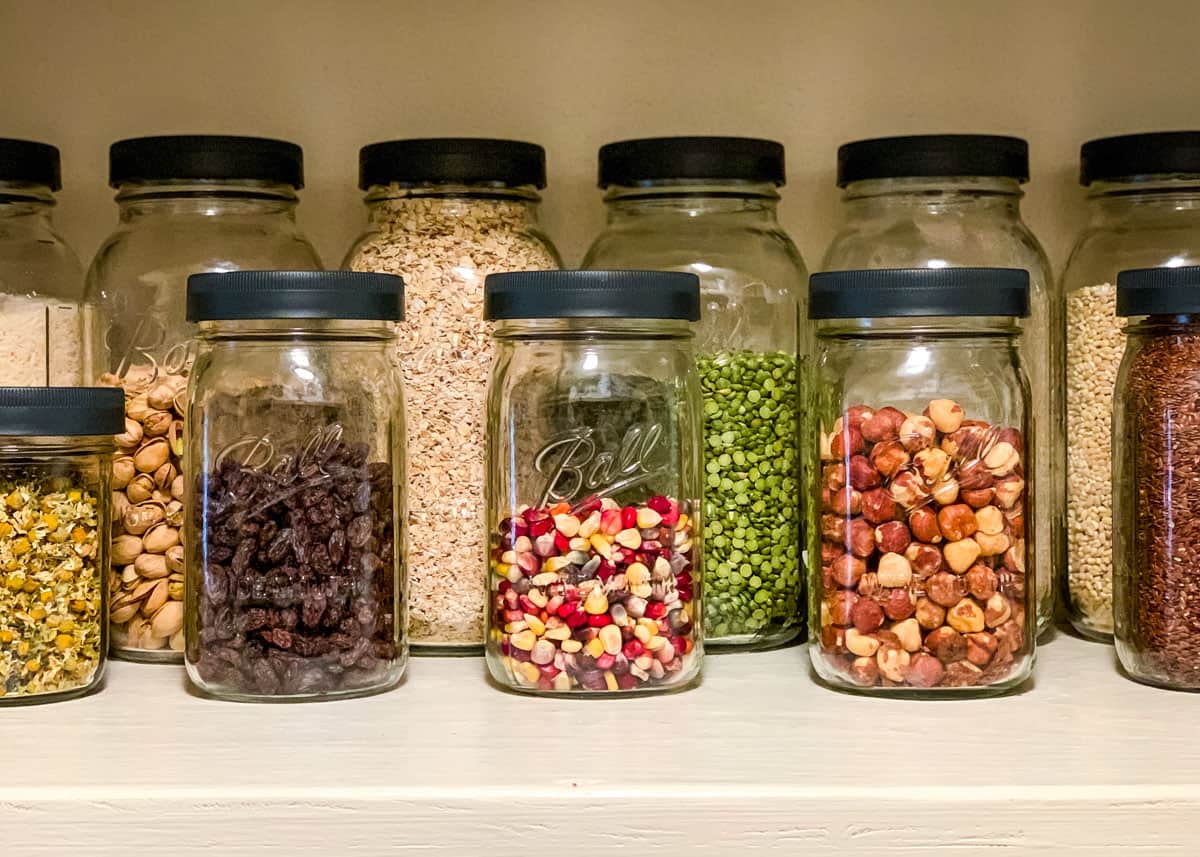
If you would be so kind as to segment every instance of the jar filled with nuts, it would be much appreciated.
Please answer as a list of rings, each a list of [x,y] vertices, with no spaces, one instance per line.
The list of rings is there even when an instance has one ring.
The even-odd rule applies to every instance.
[[[399,682],[407,665],[404,412],[393,322],[403,317],[403,282],[395,276],[344,272],[233,272],[195,275],[188,280],[188,319],[200,324],[198,349],[187,403],[186,662],[190,680],[210,695],[233,700],[299,700],[354,696],[386,690]]]
[[[1113,461],[1111,445],[1114,391],[1125,345],[1122,323],[1116,312],[1118,273],[1127,269],[1200,265],[1200,131],[1130,135],[1092,140],[1081,149],[1081,183],[1088,188],[1089,220],[1076,242],[1062,276],[1066,302],[1067,437],[1067,526],[1069,553],[1064,595],[1068,617],[1077,632],[1095,640],[1111,641],[1113,630]]]
[[[321,269],[320,258],[296,225],[297,190],[303,185],[301,148],[290,143],[255,138],[212,136],[169,136],[118,141],[110,148],[110,182],[117,190],[120,224],[101,246],[87,274],[88,303],[97,309],[96,343],[101,384],[122,386],[126,397],[126,421],[114,462],[114,558],[110,600],[113,652],[120,657],[144,661],[182,660],[183,547],[179,538],[183,521],[183,396],[191,366],[193,326],[185,318],[186,277],[191,273],[249,268]],[[149,596],[163,580],[168,584],[166,601]]]
[[[671,270],[691,272],[700,278],[704,311],[696,329],[696,348],[704,408],[706,641],[709,651],[755,649],[783,644],[800,634],[803,620],[802,526],[798,413],[809,345],[805,317],[807,271],[799,252],[778,220],[779,187],[785,183],[784,146],[771,140],[727,137],[668,137],[631,140],[604,145],[599,152],[599,184],[606,192],[607,224],[586,253],[582,268]]]
[[[1037,483],[1047,500],[1038,507],[1040,539],[1036,547],[1038,633],[1052,627],[1058,581],[1065,565],[1064,509],[1064,384],[1062,376],[1062,302],[1054,284],[1047,255],[1021,214],[1022,184],[1029,180],[1028,144],[1022,139],[994,135],[948,134],[878,138],[847,143],[838,149],[838,185],[844,189],[844,223],[826,251],[822,270],[964,266],[1011,267],[1030,272],[1030,312],[1022,324],[1021,350],[1031,380],[1032,418],[1037,428]]]
[[[109,550],[109,484],[112,435],[122,422],[123,399],[119,391],[107,388],[0,387],[0,705],[51,701],[86,693],[100,684],[107,653],[106,597]]]
[[[539,694],[644,693],[686,687],[699,675],[703,647],[700,580],[701,402],[689,323],[699,317],[699,288],[696,276],[679,272],[571,271],[494,274],[486,280],[486,317],[495,321],[496,358],[489,388],[487,463],[488,613],[487,662],[494,680],[515,690]]]
[[[1029,387],[1020,358],[1018,321],[1028,313],[1028,273],[1017,269],[923,268],[822,273],[811,277],[810,316],[817,321],[814,403],[809,413],[810,555],[814,557],[809,599],[810,655],[818,676],[833,687],[893,695],[995,694],[1017,687],[1032,673],[1036,621],[1032,559],[1037,536]]]

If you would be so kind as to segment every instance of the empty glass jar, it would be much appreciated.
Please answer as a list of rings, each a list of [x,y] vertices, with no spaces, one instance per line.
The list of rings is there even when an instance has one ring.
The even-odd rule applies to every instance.
[[[634,693],[685,687],[699,675],[703,645],[701,633],[701,407],[689,322],[699,318],[699,286],[695,275],[667,272],[570,272],[501,273],[487,278],[485,316],[495,322],[496,356],[489,388],[487,461],[488,623],[486,654],[491,676],[507,687],[533,693]]]

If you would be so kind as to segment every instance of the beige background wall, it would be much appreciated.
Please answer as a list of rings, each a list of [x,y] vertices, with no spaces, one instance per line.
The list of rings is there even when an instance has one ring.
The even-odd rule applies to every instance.
[[[59,225],[83,255],[90,256],[116,216],[105,181],[107,144],[120,137],[167,132],[222,132],[279,136],[304,145],[309,179],[300,217],[330,264],[337,264],[364,217],[355,185],[358,146],[390,137],[433,135],[513,136],[545,144],[551,164],[544,219],[570,263],[576,263],[603,216],[593,181],[595,149],[610,139],[652,134],[721,133],[774,137],[787,145],[790,179],[782,211],[787,226],[814,267],[839,218],[833,171],[837,144],[862,136],[933,131],[978,131],[1022,134],[1032,142],[1033,180],[1028,187],[1027,216],[1060,268],[1083,213],[1075,177],[1079,142],[1101,134],[1200,126],[1200,76],[1195,73],[1200,6],[1195,0],[910,0],[668,0],[510,0],[506,2],[371,0],[260,2],[253,0],[0,0],[0,134],[46,140],[64,149],[66,191],[62,192]]]

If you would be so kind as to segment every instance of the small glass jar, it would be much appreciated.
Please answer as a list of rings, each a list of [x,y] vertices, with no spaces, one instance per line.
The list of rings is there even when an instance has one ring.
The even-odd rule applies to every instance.
[[[1128,318],[1125,352],[1116,384],[1113,420],[1113,612],[1117,656],[1126,673],[1136,680],[1173,689],[1200,691],[1200,582],[1196,565],[1200,552],[1200,523],[1195,516],[1200,504],[1200,425],[1195,406],[1200,396],[1200,266],[1152,268],[1121,272],[1117,278],[1116,312]]]
[[[104,388],[0,387],[0,705],[53,701],[83,694],[99,686],[105,666],[108,624],[106,611],[109,544],[109,486],[114,433],[123,421],[123,398],[118,391]]]
[[[483,513],[484,475],[484,402],[493,348],[483,319],[484,279],[490,273],[560,268],[560,256],[539,225],[540,190],[546,186],[545,153],[541,146],[517,141],[462,138],[393,140],[364,147],[360,153],[360,188],[365,191],[370,224],[347,254],[344,268],[403,275],[414,318],[400,326],[399,350],[413,418],[408,439],[412,538],[410,607],[412,645],[417,654],[477,654],[482,648],[486,598],[477,563],[486,550],[478,524]]]
[[[88,304],[97,310],[97,353],[107,356],[97,369],[100,383],[125,388],[127,417],[114,462],[114,545],[111,613],[113,654],[135,661],[181,661],[183,638],[182,623],[155,623],[158,610],[175,617],[175,607],[152,608],[145,597],[146,585],[165,561],[173,568],[183,561],[178,535],[184,516],[182,497],[183,397],[191,364],[193,327],[185,318],[186,278],[193,273],[248,268],[321,269],[321,259],[295,223],[296,191],[303,185],[301,149],[291,143],[244,137],[182,136],[141,138],[116,142],[110,149],[110,184],[117,189],[120,224],[101,246],[87,274]],[[175,589],[168,603],[179,603],[181,597]]]
[[[489,388],[487,463],[488,612],[487,663],[494,679],[508,688],[533,693],[637,693],[686,687],[699,675],[703,648],[700,582],[701,404],[689,322],[699,318],[699,287],[695,275],[663,272],[571,272],[521,272],[488,277],[485,316],[495,322],[496,356]]]
[[[876,268],[1009,267],[1030,271],[1030,310],[1021,339],[1022,356],[1030,378],[1037,435],[1037,483],[1046,501],[1039,504],[1036,576],[1039,634],[1052,627],[1058,579],[1065,564],[1063,478],[1065,459],[1062,360],[1062,308],[1045,251],[1020,214],[1021,185],[1029,179],[1028,145],[1024,140],[998,135],[912,135],[857,141],[841,146],[838,153],[838,185],[843,188],[845,222],[825,254],[823,271]]]
[[[802,589],[804,581],[798,416],[809,346],[805,318],[807,272],[799,252],[777,219],[778,189],[785,181],[783,146],[768,140],[720,137],[678,137],[634,140],[609,144],[600,149],[600,186],[606,190],[607,223],[582,260],[582,268],[674,270],[695,273],[700,279],[704,311],[697,327],[696,349],[704,404],[706,641],[711,651],[762,648],[786,643],[799,634],[803,623]]]
[[[403,317],[403,282],[395,276],[342,272],[236,272],[189,277],[188,319],[199,323],[199,343],[187,401],[187,560],[186,661],[189,678],[201,689],[220,698],[247,701],[320,699],[360,695],[386,690],[399,682],[407,665],[404,412],[400,371],[396,363],[394,322]]]
[[[810,481],[810,656],[818,676],[831,687],[875,694],[929,696],[998,694],[1020,685],[1031,673],[1035,641],[1035,589],[1025,570],[1033,568],[1036,529],[1026,526],[1035,513],[1034,442],[1029,389],[1019,352],[1020,320],[1028,314],[1028,272],[1015,269],[919,268],[821,273],[811,279],[810,317],[818,321],[813,401],[806,464]]]
[[[1078,632],[1095,640],[1111,641],[1113,629],[1113,497],[1111,436],[1114,387],[1125,347],[1121,319],[1115,314],[1118,272],[1145,267],[1176,267],[1200,264],[1200,131],[1127,135],[1090,141],[1081,149],[1081,183],[1088,188],[1089,221],[1075,243],[1062,276],[1066,305],[1067,437],[1067,505],[1068,560],[1064,594],[1068,618]]]
[[[0,138],[0,385],[29,386],[79,386],[87,376],[87,342],[83,306],[83,272],[78,258],[55,228],[52,218],[56,192],[61,189],[59,149],[42,143]]]

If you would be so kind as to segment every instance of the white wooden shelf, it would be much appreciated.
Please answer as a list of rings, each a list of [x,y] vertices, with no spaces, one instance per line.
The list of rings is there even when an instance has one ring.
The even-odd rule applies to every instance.
[[[1200,698],[1138,686],[1116,675],[1111,648],[1060,636],[1041,651],[1034,686],[1017,696],[987,700],[919,702],[860,698],[824,690],[810,680],[804,649],[709,658],[703,685],[684,694],[634,699],[533,699],[489,687],[477,659],[413,659],[405,685],[390,693],[361,700],[302,705],[243,705],[203,699],[188,692],[181,668],[112,663],[104,691],[66,704],[0,709],[0,853],[17,857],[76,854],[252,855],[481,854],[608,855],[623,846],[640,855],[968,855],[1193,855],[1200,808],[1200,744],[1195,740]]]

